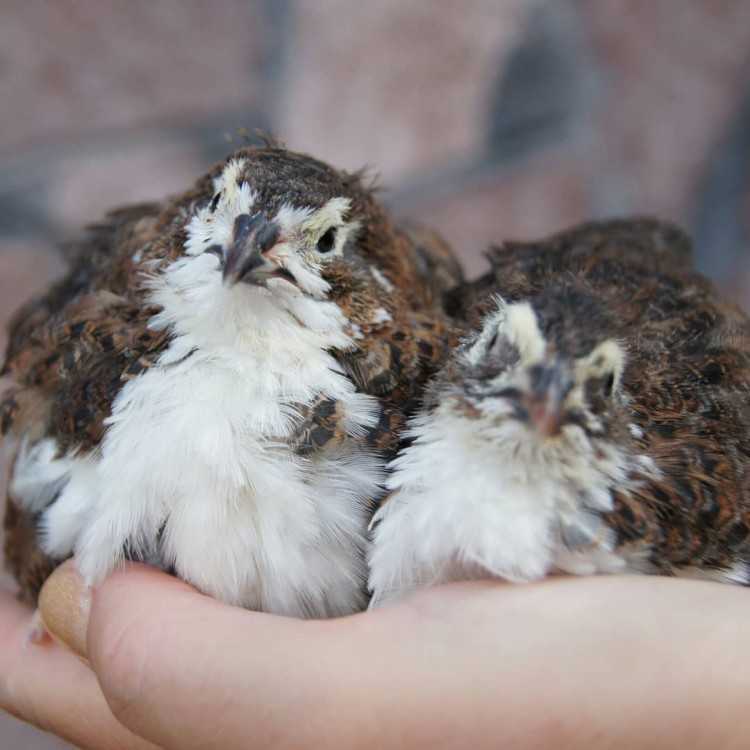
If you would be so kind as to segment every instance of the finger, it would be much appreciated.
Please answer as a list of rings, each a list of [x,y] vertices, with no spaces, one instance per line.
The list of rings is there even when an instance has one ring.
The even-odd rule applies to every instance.
[[[9,594],[0,591],[0,707],[25,721],[65,739],[78,747],[87,748],[129,750],[153,750],[153,745],[133,735],[114,718],[101,692],[95,675],[81,660],[62,647],[49,640],[42,643],[29,642],[28,633],[33,624],[32,613]]]
[[[460,584],[422,593],[398,606],[365,615],[324,622],[305,622],[234,609],[204,597],[180,582],[138,565],[112,577],[95,595],[88,625],[88,653],[114,714],[128,727],[164,748],[299,747],[546,747],[573,748],[589,746],[596,735],[612,748],[667,747],[728,747],[727,735],[746,736],[745,700],[749,681],[736,655],[748,638],[741,624],[747,621],[747,597],[740,591],[707,583],[630,579],[553,580],[530,586]],[[710,722],[695,707],[711,705]],[[655,704],[643,695],[660,696]],[[720,708],[712,696],[722,695]]]
[[[88,624],[87,654],[113,715],[133,732],[164,748],[246,747],[249,738],[260,748],[281,742],[281,737],[298,737],[308,729],[297,721],[307,696],[319,691],[319,644],[326,626],[231,608],[202,595],[180,581],[143,566],[133,565],[113,575],[94,593]]]

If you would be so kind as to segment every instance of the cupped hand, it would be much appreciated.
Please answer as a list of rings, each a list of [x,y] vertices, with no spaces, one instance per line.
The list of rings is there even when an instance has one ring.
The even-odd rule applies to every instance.
[[[207,598],[180,581],[144,566],[132,565],[112,576],[89,597],[71,564],[64,565],[47,583],[40,609],[57,641],[30,638],[32,614],[6,594],[0,600],[0,707],[83,748],[202,748],[557,748],[747,748],[750,718],[744,708],[750,691],[749,645],[750,599],[747,590],[710,583],[642,577],[560,578],[525,586],[489,582],[457,584],[424,591],[382,609],[334,621],[301,621],[236,609]]]

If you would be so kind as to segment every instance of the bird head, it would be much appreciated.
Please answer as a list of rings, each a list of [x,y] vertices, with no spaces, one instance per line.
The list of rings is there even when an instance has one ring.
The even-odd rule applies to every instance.
[[[480,422],[482,431],[542,448],[561,445],[573,438],[576,445],[601,438],[618,438],[624,402],[621,385],[626,358],[624,348],[616,339],[596,333],[606,329],[590,300],[580,296],[548,290],[542,298],[509,304],[499,299],[476,335],[464,343],[453,380],[453,408]]]
[[[240,149],[198,181],[193,188],[173,201],[158,218],[158,229],[167,229],[154,243],[134,256],[134,273],[145,271],[151,302],[162,309],[151,325],[173,328],[177,334],[190,333],[199,347],[232,347],[252,336],[294,342],[289,332],[321,331],[320,349],[357,348],[357,341],[376,330],[386,329],[401,308],[435,309],[448,282],[437,279],[424,255],[445,267],[451,264],[420,246],[424,243],[395,225],[376,198],[374,188],[359,174],[336,169],[309,156],[271,144]]]
[[[310,157],[273,146],[241,150],[211,174],[200,187],[203,196],[188,225],[187,254],[194,256],[207,254],[215,257],[214,266],[221,274],[224,286],[230,288],[240,285],[273,293],[303,295],[323,299],[330,290],[331,280],[341,268],[362,262],[361,242],[382,226],[380,209],[357,175],[338,171]]]

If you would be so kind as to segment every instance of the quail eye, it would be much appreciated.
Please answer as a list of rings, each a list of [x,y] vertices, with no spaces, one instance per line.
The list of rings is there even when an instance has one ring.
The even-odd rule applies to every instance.
[[[604,393],[605,397],[609,397],[613,394],[615,379],[614,373],[609,373],[604,382]]]
[[[324,254],[330,252],[334,248],[336,236],[336,230],[332,227],[327,230],[320,238],[317,243],[317,251]]]
[[[590,379],[584,387],[587,401],[592,405],[598,404],[603,408],[606,402],[611,398],[614,390],[615,378],[614,372],[600,377]]]

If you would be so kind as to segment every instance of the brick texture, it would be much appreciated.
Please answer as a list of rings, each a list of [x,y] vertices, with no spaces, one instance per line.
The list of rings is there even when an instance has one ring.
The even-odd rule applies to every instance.
[[[586,219],[586,198],[585,179],[577,165],[570,159],[554,154],[542,155],[522,170],[511,169],[506,173],[485,175],[466,180],[459,190],[418,198],[403,206],[393,205],[397,211],[438,228],[453,246],[463,248],[463,259],[468,275],[473,276],[486,269],[483,253],[491,244],[498,243],[504,239],[528,240],[564,229],[568,224]]]
[[[750,4],[744,0],[666,2],[656,3],[644,0],[582,0],[592,39],[599,53],[606,85],[605,101],[597,115],[597,129],[601,136],[600,169],[619,173],[616,195],[609,202],[618,202],[623,210],[652,212],[684,220],[694,207],[695,191],[712,150],[724,136],[746,82],[750,51]]]
[[[342,0],[297,3],[291,24],[292,48],[284,72],[285,95],[280,108],[279,131],[296,147],[313,152],[345,168],[358,168],[365,164],[373,165],[388,183],[417,170],[434,169],[478,153],[485,135],[489,92],[508,54],[518,40],[526,14],[533,3],[529,0],[479,1],[447,0],[439,4],[388,0],[355,4]]]
[[[0,26],[0,100],[4,101],[0,148],[5,151],[62,138],[81,139],[96,131],[210,116],[217,110],[252,108],[263,91],[259,71],[264,55],[264,3],[252,0],[222,0],[213,4],[196,0],[129,0],[123,3],[76,0],[14,2],[12,10],[5,8]]]

